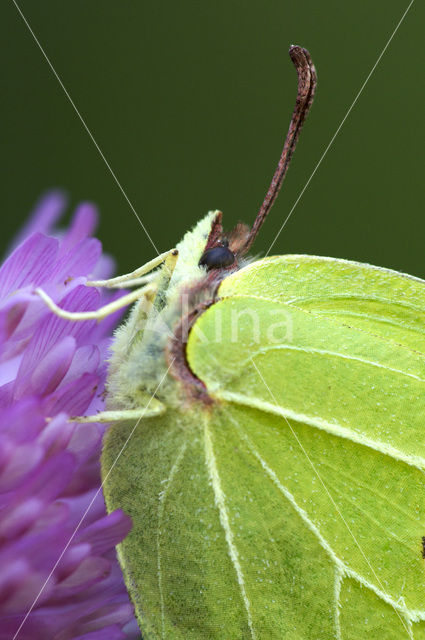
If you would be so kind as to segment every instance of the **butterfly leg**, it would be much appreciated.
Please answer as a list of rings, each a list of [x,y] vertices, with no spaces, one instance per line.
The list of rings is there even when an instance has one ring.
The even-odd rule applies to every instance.
[[[166,252],[158,256],[149,262],[130,273],[105,280],[95,280],[86,282],[86,286],[110,288],[123,288],[131,286],[135,286],[139,284],[143,284],[147,282],[153,277],[150,272],[164,262],[166,262],[168,257],[172,255],[178,256],[175,249]]]
[[[102,423],[119,422],[129,420],[138,420],[145,418],[155,417],[164,413],[166,409],[165,405],[155,399],[151,399],[146,406],[138,409],[103,411],[93,415],[73,417],[69,418],[69,422],[84,423]]]
[[[152,283],[138,289],[96,310],[81,312],[71,312],[63,309],[56,304],[49,295],[44,292],[41,288],[37,288],[35,292],[45,303],[53,313],[59,317],[70,320],[76,321],[95,320],[99,321],[120,309],[144,297],[149,297],[156,292],[156,286]]]
[[[98,284],[101,283],[108,283],[111,281],[87,281],[85,286],[93,286],[100,287],[100,286],[111,289],[120,289],[131,288],[136,286],[138,287],[151,282],[157,277],[157,272],[153,272],[146,275],[140,277],[128,280],[121,282],[109,284]],[[131,275],[130,273],[125,275]]]
[[[70,312],[61,308],[53,301],[51,297],[40,288],[35,289],[35,293],[41,298],[53,313],[62,318],[77,321],[82,321],[95,319],[99,321],[120,309],[144,297],[151,299],[158,289],[156,283],[150,283],[96,310],[84,312]],[[177,250],[172,250],[148,263],[153,268],[152,263],[159,264],[159,259],[164,262],[167,270],[167,278],[170,278],[177,262],[178,254]],[[132,276],[135,272],[132,274],[126,274],[126,276],[121,276],[118,278],[124,278],[128,276]],[[109,282],[107,281],[91,281],[96,283]],[[147,268],[145,264],[141,269]],[[96,286],[103,286],[99,284]]]

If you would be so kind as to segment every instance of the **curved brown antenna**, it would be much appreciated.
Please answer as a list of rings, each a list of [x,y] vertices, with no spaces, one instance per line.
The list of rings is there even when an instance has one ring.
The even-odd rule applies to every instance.
[[[317,84],[317,76],[315,68],[308,51],[300,46],[292,45],[288,51],[298,75],[298,89],[296,101],[289,128],[279,161],[263,203],[252,226],[242,252],[248,251],[256,237],[279,192],[293,154],[301,129],[310,109],[314,96]]]

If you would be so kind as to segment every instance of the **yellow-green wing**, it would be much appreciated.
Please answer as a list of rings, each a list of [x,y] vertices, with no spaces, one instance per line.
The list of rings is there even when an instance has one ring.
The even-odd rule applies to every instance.
[[[144,639],[201,640],[284,638],[302,640],[309,638],[328,640],[333,637],[335,610],[332,604],[334,587],[335,571],[319,541],[312,535],[308,524],[295,516],[292,501],[282,498],[280,488],[264,478],[260,465],[243,443],[234,422],[238,420],[238,414],[206,413],[199,408],[196,412],[186,412],[143,421],[135,431],[128,446],[122,450],[134,426],[128,423],[111,427],[106,439],[102,463],[104,474],[115,464],[104,486],[106,501],[109,509],[121,508],[133,518],[133,529],[119,546],[118,552],[127,587],[133,601]],[[309,616],[300,615],[304,604],[308,609]]]
[[[425,287],[420,281],[364,265],[309,257],[292,256],[257,262],[224,281],[219,292],[223,299],[202,315],[190,333],[187,354],[192,371],[204,382],[214,402],[212,406],[185,405],[156,419],[142,420],[125,449],[121,450],[134,425],[122,424],[109,429],[103,456],[104,475],[115,465],[104,486],[108,509],[123,508],[133,519],[133,530],[119,547],[119,555],[144,638],[194,639],[360,640],[364,638],[425,639],[425,564],[422,541],[425,531],[425,416],[423,334]]]
[[[105,441],[102,462],[104,475],[113,465],[113,470],[103,486],[108,509],[122,508],[133,519],[133,527],[129,535],[118,547],[118,553],[128,590],[135,606],[137,617],[144,639],[250,638],[243,600],[234,577],[234,570],[217,510],[205,455],[204,428],[199,413],[170,413],[163,417],[141,421],[126,447],[125,445],[134,427],[130,422],[111,427]]]
[[[376,332],[384,337],[400,341],[416,350],[425,351],[425,288],[422,280],[408,275],[366,264],[310,255],[288,255],[268,258],[258,261],[229,277],[221,284],[220,293],[224,296],[252,294],[287,303],[317,314],[325,315],[350,325]]]
[[[258,507],[279,495],[281,503],[292,507],[290,521],[300,533],[276,548],[274,558],[283,575],[288,564],[292,580],[304,597],[293,596],[287,617],[283,601],[279,609],[286,632],[263,624],[257,610],[252,623],[259,637],[322,637],[314,627],[317,617],[311,605],[319,598],[323,611],[333,612],[333,632],[321,626],[323,637],[348,638],[422,638],[425,613],[425,564],[422,538],[425,534],[425,377],[424,336],[425,282],[365,265],[312,257],[290,256],[262,261],[225,280],[218,292],[224,299],[209,309],[197,322],[189,339],[188,358],[193,371],[202,379],[220,407],[212,414],[210,425],[222,487],[244,565],[249,602],[263,604],[250,571],[252,557],[265,555],[261,543],[268,526],[266,512],[252,510],[241,531],[257,522],[257,534],[252,538],[238,531],[236,514],[249,495],[249,482],[263,488],[255,500]],[[287,514],[275,506],[274,524],[284,532],[287,526]],[[295,590],[274,576],[273,580],[287,595]],[[303,554],[313,539],[320,548],[318,554]],[[292,546],[292,565],[283,550]],[[240,439],[237,449],[232,450],[232,436]],[[297,626],[302,619],[304,627],[302,634]]]

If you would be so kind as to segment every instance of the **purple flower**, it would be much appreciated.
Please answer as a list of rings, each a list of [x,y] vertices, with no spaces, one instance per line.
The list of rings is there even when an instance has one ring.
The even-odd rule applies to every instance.
[[[97,424],[77,424],[66,421],[69,416],[91,414],[102,408],[105,377],[105,360],[112,330],[118,319],[117,313],[99,323],[95,321],[73,322],[57,318],[34,293],[35,287],[42,287],[58,304],[69,310],[93,310],[111,300],[111,296],[85,285],[87,278],[109,278],[113,268],[112,260],[102,255],[100,242],[90,236],[96,224],[96,211],[92,205],[83,204],[78,207],[68,230],[48,235],[66,205],[60,193],[53,193],[43,199],[0,270],[0,640],[17,637],[22,640],[114,639],[140,637],[117,561],[114,547],[128,532],[131,526],[129,518],[119,510],[107,515],[101,491],[99,462],[103,427]]]

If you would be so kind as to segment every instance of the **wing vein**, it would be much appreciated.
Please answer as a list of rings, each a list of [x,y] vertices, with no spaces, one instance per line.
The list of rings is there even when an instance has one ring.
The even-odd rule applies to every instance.
[[[337,556],[330,545],[320,532],[316,525],[312,521],[305,510],[298,505],[293,495],[280,481],[276,473],[267,463],[256,449],[250,439],[242,429],[237,421],[229,413],[228,417],[235,426],[239,434],[247,445],[249,451],[258,461],[265,472],[267,477],[271,480],[288,501],[307,526],[317,538],[320,544],[328,554],[337,567],[339,567],[341,571],[345,573],[345,565]]]
[[[335,564],[336,568],[341,572],[342,577],[346,576],[353,579],[357,582],[374,592],[377,596],[399,612],[408,619],[414,621],[425,620],[425,611],[408,609],[403,603],[397,602],[385,592],[345,564],[335,553],[330,545],[320,532],[316,525],[310,519],[306,511],[299,506],[291,492],[282,484],[274,471],[268,466],[266,462],[257,451],[249,438],[244,432],[237,421],[228,412],[227,416],[235,426],[240,436],[245,442],[250,453],[257,459],[264,470],[268,478],[274,483],[308,527],[317,538],[320,544],[329,555]]]
[[[370,569],[376,581],[384,592],[384,588],[380,580],[364,551],[343,515],[333,497],[329,491],[321,476],[295,432],[287,419],[285,419],[289,428],[317,478],[321,484],[331,503],[338,514],[347,530]],[[269,392],[276,405],[278,405],[271,390],[268,386],[258,367],[255,365],[254,360],[251,360],[252,364]],[[397,609],[394,608],[395,611],[406,630],[408,632],[406,625]]]
[[[340,622],[340,609],[341,605],[340,600],[342,581],[344,577],[344,574],[340,567],[336,566],[335,571],[334,593],[335,601],[335,624],[336,640],[342,640],[342,636]]]
[[[207,422],[205,422],[204,431],[204,438],[206,463],[214,493],[215,501],[217,507],[219,511],[220,522],[224,531],[230,557],[237,576],[237,580],[239,585],[247,616],[247,620],[252,639],[255,640],[256,636],[252,621],[251,606],[246,590],[243,572],[240,564],[239,557],[229,519],[226,503],[226,498],[221,485],[220,478],[216,462],[211,435],[208,426]]]
[[[425,469],[425,459],[420,456],[407,454],[397,449],[391,445],[373,440],[337,423],[332,423],[315,416],[304,415],[290,409],[269,402],[248,397],[240,393],[221,389],[213,395],[219,400],[226,401],[239,405],[247,406],[257,410],[277,415],[285,419],[291,420],[311,426],[327,432],[333,435],[344,438],[379,452],[392,458],[401,461],[422,471]]]
[[[337,352],[333,352],[328,350],[306,347],[300,347],[295,345],[283,344],[276,344],[269,346],[262,346],[261,351],[252,354],[243,361],[242,365],[247,364],[257,355],[275,351],[283,350],[303,352],[309,354],[316,354],[328,356],[361,363],[390,371],[425,383],[424,379],[414,374],[398,369],[393,368],[381,363],[363,358],[359,356],[354,356]],[[418,357],[423,357],[422,354],[418,353]]]

